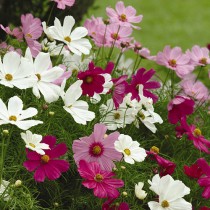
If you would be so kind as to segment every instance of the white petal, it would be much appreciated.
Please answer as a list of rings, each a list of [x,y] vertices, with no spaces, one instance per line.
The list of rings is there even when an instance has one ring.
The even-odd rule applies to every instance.
[[[25,121],[18,121],[15,123],[17,127],[18,127],[23,130],[26,130],[36,125],[44,123],[42,121],[34,120],[27,120]]]
[[[8,118],[8,113],[7,108],[3,101],[0,99],[0,119],[4,118]]]
[[[17,116],[22,112],[23,106],[23,102],[19,97],[15,96],[11,98],[10,98],[8,102],[8,111],[10,116],[12,115]]]
[[[76,28],[72,31],[71,36],[72,42],[74,40],[78,40],[84,37],[88,34],[88,30],[84,27],[78,27]]]
[[[23,120],[34,116],[38,113],[37,109],[33,108],[29,108],[27,109],[22,111],[20,116],[19,119],[19,120]]]
[[[41,81],[46,82],[52,82],[59,78],[64,72],[65,71],[61,68],[57,66],[55,67],[53,67],[53,68],[46,71],[42,73],[41,77]]]
[[[64,37],[63,38],[66,36],[70,36],[71,31],[73,26],[74,26],[75,22],[75,19],[71,16],[66,16],[63,23],[63,31]]]
[[[41,73],[47,70],[48,70],[51,65],[51,62],[49,53],[46,53],[40,52],[37,56],[34,62],[35,69],[35,73]]]
[[[151,210],[164,210],[164,208],[162,208],[158,202],[150,201],[149,203],[148,201],[148,205],[150,209]]]
[[[35,77],[31,77],[29,78],[25,78],[14,80],[12,83],[14,86],[20,89],[25,89],[33,87],[33,86],[36,82],[36,78]]]
[[[3,61],[4,69],[5,73],[13,74],[18,70],[20,63],[20,55],[18,53],[14,52],[8,52],[10,53],[6,53],[3,59]]]

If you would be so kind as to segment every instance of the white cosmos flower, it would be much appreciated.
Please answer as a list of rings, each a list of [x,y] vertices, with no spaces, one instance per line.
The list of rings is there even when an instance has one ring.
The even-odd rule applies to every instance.
[[[31,77],[32,73],[32,70],[27,68],[28,64],[28,62],[25,58],[21,57],[18,53],[14,52],[9,52],[5,54],[3,58],[3,64],[0,57],[0,84],[13,88],[14,86],[20,89],[24,89],[32,87],[35,81],[35,78]]]
[[[10,183],[10,182],[4,180],[3,179],[1,184],[0,182],[0,199],[2,197],[4,201],[8,201],[10,198],[9,194],[8,193],[8,187]]]
[[[66,16],[64,19],[63,26],[61,26],[59,19],[55,18],[54,25],[47,28],[47,32],[53,39],[64,42],[73,53],[78,55],[85,54],[89,54],[90,52],[91,47],[92,47],[88,39],[84,38],[88,33],[88,30],[84,27],[79,27],[75,28],[72,32],[72,29],[75,23],[75,19],[71,16]]]
[[[136,162],[140,162],[144,161],[144,160],[147,155],[145,149],[141,148],[139,143],[137,141],[133,141],[131,137],[128,135],[120,134],[117,141],[115,141],[114,145],[116,150],[119,152],[123,153],[124,157],[124,161],[128,163],[133,164],[134,164],[136,160]]]
[[[42,136],[37,134],[33,134],[31,131],[27,130],[26,133],[21,133],[21,137],[24,141],[26,145],[26,149],[27,148],[31,150],[36,151],[38,154],[42,155],[46,154],[45,153],[43,149],[50,149],[49,145],[44,143],[41,143],[42,139]]]
[[[141,200],[143,200],[147,195],[147,193],[143,190],[142,189],[144,185],[144,183],[142,182],[137,183],[139,184],[135,184],[135,193],[136,197],[140,199]]]
[[[184,183],[178,180],[175,180],[169,175],[164,176],[160,178],[159,174],[156,174],[152,179],[152,181],[148,180],[149,184],[151,185],[150,190],[154,191],[159,197],[159,202],[152,201],[148,202],[148,205],[151,210],[192,210],[192,204],[184,200],[182,197],[190,193],[190,189],[184,185]]]
[[[75,121],[79,124],[81,124],[86,125],[87,121],[92,121],[95,117],[95,113],[91,111],[88,111],[88,107],[89,107],[87,102],[80,100],[78,100],[82,94],[82,90],[81,86],[82,82],[81,80],[78,80],[68,88],[68,89],[65,94],[64,92],[62,95],[63,100],[65,105],[63,107],[67,112],[71,114]],[[63,84],[62,85],[63,87]]]
[[[52,67],[52,64],[49,53],[46,53],[40,52],[37,56],[33,62],[33,60],[29,47],[26,51],[26,55],[25,56],[30,62],[27,68],[28,69],[32,69],[33,71],[33,75],[36,76],[36,82],[33,86],[33,94],[38,98],[40,98],[40,91],[44,97],[45,101],[49,103],[56,101],[59,98],[61,89],[59,88],[61,87],[52,83],[61,76],[64,72],[64,70],[58,66]]]
[[[0,125],[5,124],[13,124],[23,130],[26,130],[36,125],[43,123],[42,121],[34,120],[25,120],[34,116],[38,113],[37,109],[31,107],[25,110],[23,110],[23,103],[21,99],[19,97],[15,96],[11,98],[10,98],[8,102],[8,109],[2,100],[0,98]]]

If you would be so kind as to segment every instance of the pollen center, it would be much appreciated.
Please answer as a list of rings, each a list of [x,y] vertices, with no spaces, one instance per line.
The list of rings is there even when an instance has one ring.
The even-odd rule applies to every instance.
[[[27,35],[26,33],[26,37],[32,38],[32,36],[29,32]]]
[[[163,200],[161,204],[162,207],[165,208],[169,207],[169,204],[167,200]]]
[[[6,80],[9,81],[13,80],[13,76],[10,74],[6,74],[5,77]]]
[[[138,114],[138,115],[143,121],[145,118],[145,114],[144,116],[143,112],[140,111]]]
[[[168,63],[171,67],[176,67],[176,60],[172,59],[173,60],[169,60]]]
[[[120,119],[120,112],[119,114],[118,112],[114,114],[114,119],[117,119],[115,120]]]
[[[92,83],[93,79],[93,77],[91,76],[87,76],[85,80],[87,84],[88,83]]]
[[[17,117],[13,115],[9,117],[9,120],[12,121],[17,121]]]
[[[32,143],[29,143],[29,145],[33,148],[37,147]]]
[[[125,14],[121,14],[123,15],[120,15],[119,19],[123,22],[127,21],[127,18]]]
[[[93,147],[92,151],[94,155],[99,155],[100,154],[102,150],[100,146],[98,145],[97,145]]]
[[[203,58],[199,60],[199,63],[205,65],[207,64],[207,59],[205,58]]]
[[[71,42],[71,38],[69,36],[65,36],[67,37],[64,37],[64,40],[70,43]]]
[[[159,148],[155,146],[152,146],[150,149],[150,151],[155,153],[158,154],[159,152]]]
[[[41,158],[42,162],[44,163],[48,163],[50,159],[51,158],[47,155],[43,155]]]
[[[112,35],[111,33],[111,37],[115,40],[119,40],[120,37],[119,36],[117,33],[113,33]]]
[[[196,137],[198,137],[202,135],[202,133],[200,129],[198,128],[197,128],[193,131],[193,135]]]
[[[125,154],[129,156],[131,153],[130,149],[126,149],[128,148],[124,149]]]
[[[101,182],[103,180],[103,176],[100,174],[96,174],[96,177],[95,175],[94,179],[96,182]]]
[[[38,79],[39,82],[41,79],[41,75],[39,74],[35,74]]]

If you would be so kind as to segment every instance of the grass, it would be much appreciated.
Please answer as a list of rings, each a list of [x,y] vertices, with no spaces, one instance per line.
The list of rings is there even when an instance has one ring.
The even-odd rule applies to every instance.
[[[139,0],[124,0],[125,6],[131,5],[137,9],[138,13],[136,14],[143,14],[143,21],[139,24],[142,29],[139,31],[135,31],[134,34],[135,38],[142,43],[142,45],[149,48],[153,54],[157,53],[157,52],[162,50],[165,45],[178,46],[182,47],[183,50],[190,48],[194,45],[197,44],[201,46],[206,46],[206,44],[210,42],[210,30],[208,30],[209,26],[210,14],[208,9],[206,9],[210,7],[210,0],[178,0],[174,1],[164,0],[151,0],[147,1]],[[106,17],[105,8],[108,6],[115,7],[117,0],[111,0],[113,1],[106,0],[100,1],[96,0],[94,7],[90,10],[88,15],[101,16]]]

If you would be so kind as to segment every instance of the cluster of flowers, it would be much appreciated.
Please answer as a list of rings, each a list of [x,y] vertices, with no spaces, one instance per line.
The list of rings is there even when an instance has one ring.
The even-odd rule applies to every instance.
[[[38,18],[34,18],[32,14],[21,15],[22,26],[12,30],[8,27],[0,26],[6,33],[27,45],[25,52],[1,42],[0,46],[3,57],[0,61],[0,84],[9,88],[26,89],[32,88],[32,92],[38,100],[43,96],[46,103],[55,103],[61,98],[63,102],[63,109],[70,114],[75,122],[82,125],[86,125],[97,117],[98,121],[94,126],[92,134],[74,140],[72,145],[73,155],[80,176],[84,179],[82,183],[85,188],[92,189],[95,197],[107,199],[102,208],[103,210],[112,209],[130,210],[128,203],[123,202],[119,205],[113,204],[120,195],[118,188],[124,187],[124,181],[116,178],[117,174],[115,172],[117,162],[124,161],[129,164],[135,164],[135,162],[142,162],[147,158],[158,163],[159,167],[151,181],[149,179],[150,189],[158,195],[158,200],[147,202],[151,210],[163,210],[167,209],[174,210],[191,210],[193,205],[182,198],[190,193],[190,189],[181,180],[174,180],[171,176],[174,172],[176,167],[175,163],[162,157],[159,153],[159,149],[154,146],[148,151],[141,147],[138,141],[134,141],[129,135],[123,134],[115,130],[131,125],[138,129],[143,125],[155,135],[157,131],[156,123],[163,123],[161,116],[155,112],[154,104],[158,101],[157,89],[161,87],[161,82],[151,80],[156,71],[152,69],[138,68],[142,59],[147,59],[173,70],[181,80],[179,84],[181,89],[175,96],[172,90],[172,99],[168,105],[168,119],[171,124],[175,124],[177,138],[182,138],[185,134],[199,151],[210,154],[210,141],[203,136],[200,129],[194,124],[189,125],[186,118],[193,113],[195,108],[203,105],[209,98],[208,88],[192,73],[200,65],[200,69],[210,63],[209,50],[196,45],[184,54],[179,46],[172,49],[167,46],[155,56],[151,56],[149,51],[131,37],[133,29],[141,29],[134,24],[141,22],[143,15],[137,16],[134,8],[130,6],[126,7],[121,0],[116,5],[116,10],[108,7],[106,11],[109,19],[105,21],[101,18],[93,17],[85,21],[84,27],[73,28],[76,20],[71,16],[66,16],[62,24],[56,17],[53,26],[49,26]],[[56,144],[56,137],[50,135],[44,136],[32,133],[29,129],[34,126],[44,123],[43,121],[27,119],[36,116],[38,111],[35,107],[22,108],[26,105],[17,95],[8,99],[8,107],[0,98],[0,125],[7,124],[12,124],[25,131],[20,134],[25,143],[27,160],[22,164],[28,171],[33,172],[35,181],[44,182],[46,178],[50,180],[58,179],[62,173],[67,172],[70,166],[66,158],[60,160],[60,157],[66,154],[68,149],[65,143]],[[198,179],[198,184],[204,188],[202,196],[206,199],[210,199],[210,166],[204,158],[200,158],[191,166],[185,166],[183,170],[185,174],[192,178]],[[91,42],[103,52],[105,47],[110,48],[106,64],[98,65],[99,59],[95,53],[83,59],[82,55],[89,55],[92,47]],[[7,191],[9,183],[0,177],[0,194],[6,202],[10,197]],[[125,62],[122,56],[126,50],[133,50],[138,56],[136,62]],[[149,194],[142,190],[144,183],[139,182],[135,187],[135,195],[142,200]],[[58,8],[63,9],[74,4],[74,0],[55,0]],[[110,60],[114,48],[120,48],[119,58],[114,62]],[[98,104],[98,115],[93,111],[88,110],[90,104]],[[52,57],[57,57],[56,62],[52,62]],[[208,210],[208,207],[201,207],[200,210]],[[160,94],[165,92],[163,84]],[[174,81],[170,81],[173,89]],[[87,34],[92,41],[86,38]],[[37,40],[41,38],[41,43]]]

